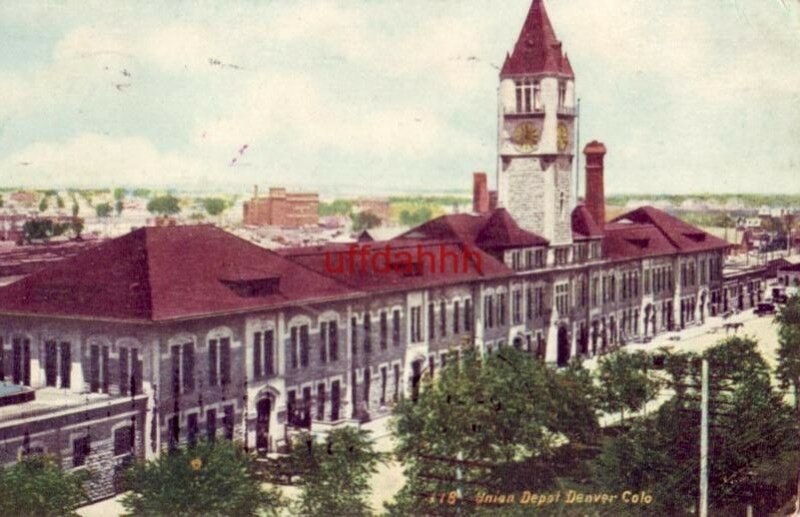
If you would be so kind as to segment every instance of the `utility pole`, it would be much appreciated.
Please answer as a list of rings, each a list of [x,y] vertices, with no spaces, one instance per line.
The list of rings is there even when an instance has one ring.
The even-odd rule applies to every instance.
[[[702,360],[702,380],[701,403],[700,470],[700,494],[699,513],[700,517],[708,517],[708,438],[709,416],[708,412],[709,396],[709,366],[707,358]]]

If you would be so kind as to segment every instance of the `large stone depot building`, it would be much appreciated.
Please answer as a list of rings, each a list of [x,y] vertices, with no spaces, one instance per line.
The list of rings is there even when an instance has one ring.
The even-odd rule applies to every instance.
[[[346,244],[268,251],[211,226],[143,228],[42,269],[0,290],[0,375],[10,396],[35,396],[34,400],[5,399],[8,404],[0,409],[0,463],[14,462],[21,454],[44,452],[61,456],[64,467],[94,471],[93,498],[112,494],[116,472],[134,457],[153,457],[172,446],[205,437],[239,439],[250,449],[277,450],[295,429],[319,431],[387,414],[398,397],[416,395],[422,375],[434,375],[466,345],[488,353],[502,346],[520,347],[556,366],[698,322],[725,309],[742,307],[742,299],[728,300],[722,277],[725,242],[653,208],[643,207],[607,222],[603,210],[603,145],[594,141],[586,147],[587,203],[570,206],[574,152],[574,74],[539,0],[534,0],[520,37],[501,72],[497,208],[479,213],[442,216],[389,241],[355,245]]]

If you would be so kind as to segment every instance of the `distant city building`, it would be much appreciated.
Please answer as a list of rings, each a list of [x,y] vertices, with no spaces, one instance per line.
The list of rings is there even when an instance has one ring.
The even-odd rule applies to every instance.
[[[319,198],[318,193],[288,193],[285,188],[270,188],[267,197],[258,197],[258,187],[254,186],[253,196],[251,200],[244,202],[243,209],[244,221],[245,225],[262,226],[278,226],[288,228],[298,228],[306,226],[317,225],[319,218],[318,214]]]
[[[38,195],[36,192],[22,191],[18,191],[13,193],[9,196],[10,201],[25,206],[31,206],[35,204],[38,200]]]

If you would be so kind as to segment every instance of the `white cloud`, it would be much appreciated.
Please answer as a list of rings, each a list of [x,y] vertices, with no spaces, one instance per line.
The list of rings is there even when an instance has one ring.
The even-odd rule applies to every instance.
[[[145,183],[162,185],[179,184],[191,184],[201,181],[209,172],[200,161],[176,154],[159,152],[149,141],[141,138],[124,138],[118,139],[96,134],[82,134],[63,142],[41,142],[33,144],[7,158],[0,166],[4,172],[5,183],[13,185],[58,186],[78,185],[83,186],[139,184],[146,178],[152,180]]]

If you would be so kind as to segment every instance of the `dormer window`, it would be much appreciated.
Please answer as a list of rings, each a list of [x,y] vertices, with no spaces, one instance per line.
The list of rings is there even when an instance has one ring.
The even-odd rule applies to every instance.
[[[566,82],[562,81],[563,82],[559,82],[559,89],[558,106],[561,107],[565,107],[566,103],[566,92],[567,88],[566,86]]]
[[[542,110],[541,95],[541,85],[539,81],[535,81],[533,84],[534,108],[535,111],[539,111]]]

